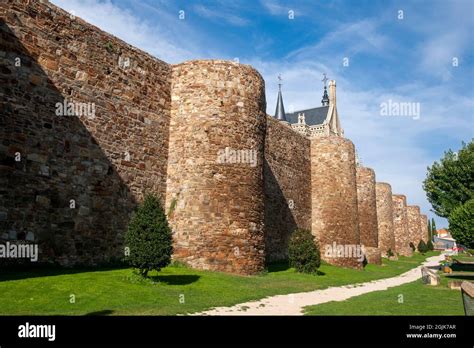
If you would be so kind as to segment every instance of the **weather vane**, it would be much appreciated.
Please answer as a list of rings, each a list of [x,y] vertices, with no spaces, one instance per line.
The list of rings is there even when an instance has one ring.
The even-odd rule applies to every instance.
[[[328,79],[326,76],[326,73],[323,73],[323,77],[324,76],[322,80],[320,80],[324,83],[324,87],[327,87],[326,81],[327,83]]]
[[[278,77],[277,76],[279,83],[278,81],[279,89],[281,89],[281,84],[282,86],[281,81],[282,81],[281,74],[279,74]]]

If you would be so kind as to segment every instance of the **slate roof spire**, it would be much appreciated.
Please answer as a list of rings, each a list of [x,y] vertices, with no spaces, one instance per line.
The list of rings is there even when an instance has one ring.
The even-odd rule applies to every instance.
[[[279,89],[275,114],[275,118],[281,121],[286,121],[285,113],[282,95],[281,90],[281,81],[282,79],[280,75],[278,75],[278,79],[279,81],[278,86],[279,84]]]
[[[328,106],[329,104],[329,97],[327,93],[327,86],[326,81],[327,83],[328,79],[326,76],[326,73],[323,73],[324,78],[321,80],[324,84],[324,91],[322,101],[321,99],[322,106]]]

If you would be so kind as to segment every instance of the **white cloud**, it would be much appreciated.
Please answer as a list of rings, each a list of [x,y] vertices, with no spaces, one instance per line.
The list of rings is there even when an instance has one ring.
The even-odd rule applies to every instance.
[[[380,54],[387,48],[388,38],[379,31],[377,21],[366,19],[357,22],[340,24],[338,28],[330,32],[323,37],[315,44],[300,48],[287,55],[287,59],[294,59],[298,60],[309,59],[313,57],[327,57],[338,51],[339,56],[347,56],[351,57],[359,53],[366,52]]]
[[[261,0],[260,2],[263,7],[272,15],[280,15],[285,14],[287,15],[290,8],[287,7],[280,4],[280,2],[276,0]]]
[[[74,11],[75,16],[79,17],[88,22],[136,47],[137,47],[169,63],[175,63],[194,58],[201,52],[200,48],[192,45],[194,35],[192,30],[188,27],[185,21],[178,18],[179,13],[172,15],[162,10],[157,6],[150,9],[156,12],[160,20],[151,24],[143,21],[134,15],[131,11],[123,9],[115,5],[109,0],[104,1],[92,0],[52,0],[54,4],[69,12]],[[185,45],[183,42],[183,38],[186,38]],[[170,28],[174,28],[172,32]]]
[[[250,22],[246,19],[238,16],[226,10],[220,9],[211,9],[202,5],[195,5],[193,8],[200,16],[211,19],[226,22],[236,26],[245,26]]]

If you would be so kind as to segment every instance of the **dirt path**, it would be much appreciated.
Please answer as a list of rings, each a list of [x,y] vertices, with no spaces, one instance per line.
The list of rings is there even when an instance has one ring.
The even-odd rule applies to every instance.
[[[196,313],[192,315],[303,315],[303,307],[311,305],[315,305],[333,301],[341,301],[370,292],[383,290],[415,281],[421,277],[421,266],[434,266],[438,265],[440,261],[444,259],[444,255],[429,257],[423,264],[400,275],[395,277],[371,281],[366,283],[354,284],[337,287],[332,287],[322,290],[284,295],[278,295],[269,297],[259,300],[238,304],[231,307],[218,307],[207,311]]]

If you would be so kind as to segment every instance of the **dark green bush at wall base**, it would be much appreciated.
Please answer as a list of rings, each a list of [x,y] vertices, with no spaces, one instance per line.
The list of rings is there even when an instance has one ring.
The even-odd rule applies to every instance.
[[[317,271],[320,266],[320,252],[314,240],[314,238],[310,231],[301,229],[297,229],[291,235],[289,243],[289,262],[290,266],[295,268],[297,272],[308,273],[317,273]]]
[[[434,250],[434,246],[431,240],[429,240],[427,244],[427,247],[429,251],[433,251]]]
[[[146,277],[149,271],[154,270],[158,271],[162,268],[170,264],[173,250],[172,245],[172,231],[168,224],[167,218],[158,198],[152,195],[146,195],[144,201],[138,208],[134,214],[129,224],[127,233],[125,237],[127,247],[129,252],[125,259],[131,266],[137,269],[140,275]]]
[[[417,250],[422,254],[427,253],[425,252],[429,251],[427,244],[422,240],[420,240],[419,244],[418,242]]]

